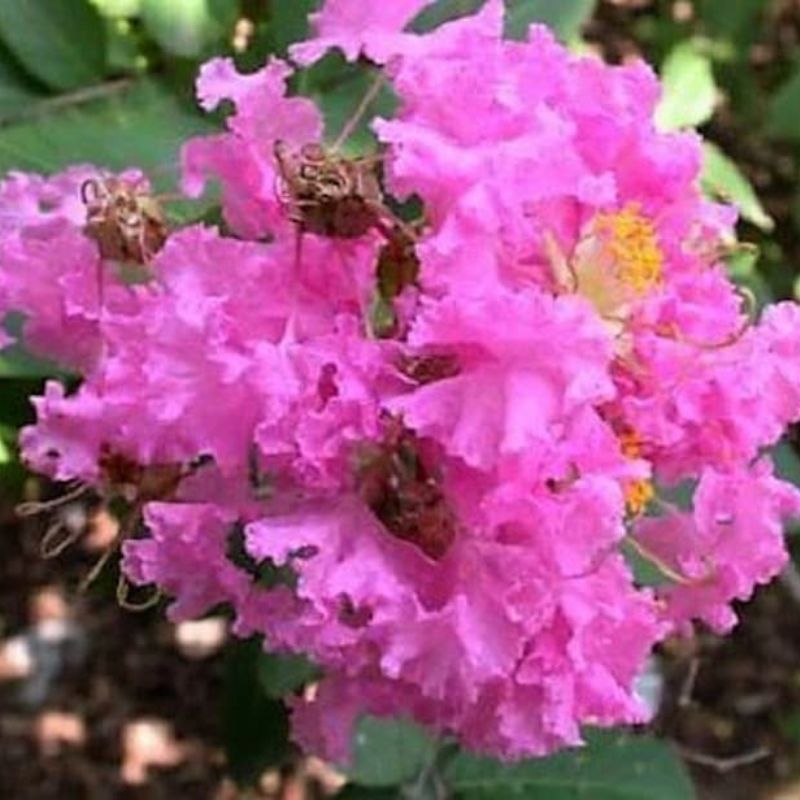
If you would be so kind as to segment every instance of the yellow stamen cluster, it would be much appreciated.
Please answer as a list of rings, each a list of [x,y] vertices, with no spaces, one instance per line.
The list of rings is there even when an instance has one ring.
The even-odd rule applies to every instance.
[[[638,204],[630,203],[618,212],[599,214],[596,220],[597,231],[606,237],[610,255],[614,262],[619,280],[640,296],[662,280],[663,254],[659,246],[655,229],[651,221],[643,215]]]
[[[646,479],[639,479],[626,482],[624,489],[626,507],[630,516],[637,516],[643,513],[650,502],[656,496],[652,482]],[[620,447],[623,455],[631,460],[641,458],[643,441],[641,437],[636,431],[629,429],[619,434]]]
[[[631,459],[636,459],[641,457],[643,440],[637,432],[630,428],[619,435],[619,439],[622,452],[625,457]]]
[[[624,492],[627,511],[632,516],[638,516],[646,510],[647,506],[654,498],[655,492],[651,481],[643,479],[638,480],[629,481],[624,488]]]

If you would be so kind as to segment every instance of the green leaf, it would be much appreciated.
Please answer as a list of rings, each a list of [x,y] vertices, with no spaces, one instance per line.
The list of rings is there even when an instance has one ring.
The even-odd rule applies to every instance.
[[[262,691],[259,676],[259,665],[262,653],[261,642],[257,638],[234,642],[227,649],[224,681],[223,734],[229,772],[239,785],[253,785],[266,770],[281,765],[289,753],[288,732],[288,714],[282,703],[266,696]]]
[[[15,113],[17,110],[42,97],[42,93],[19,67],[5,47],[0,46],[0,117]]]
[[[0,423],[0,496],[4,502],[16,501],[20,498],[21,492],[27,473],[19,459],[16,444],[18,427]],[[5,403],[5,386],[0,386],[0,395]]]
[[[434,755],[436,747],[433,739],[419,727],[404,720],[379,718],[367,716],[360,721],[355,735],[353,763],[347,771],[348,777],[356,783],[369,787],[381,787],[396,786],[414,778]]]
[[[800,487],[800,456],[790,441],[783,439],[773,450],[772,455],[776,470],[776,474],[783,480],[790,482],[796,486]]]
[[[0,466],[7,466],[14,458],[12,446],[15,439],[15,431],[8,426],[0,425]]]
[[[758,19],[766,5],[765,0],[727,0],[723,2],[716,0],[701,0],[699,7],[699,15],[702,20],[705,29],[711,36],[730,40],[736,42],[748,42],[759,32]],[[745,49],[738,53],[734,50],[734,55],[744,58],[748,57]]]
[[[781,85],[771,98],[767,112],[766,127],[768,133],[774,136],[794,140],[800,140],[800,67],[798,67],[787,81]]]
[[[674,130],[702,125],[712,117],[717,99],[717,90],[710,58],[703,50],[703,43],[697,40],[688,40],[679,43],[672,49],[662,65],[662,75],[663,95],[656,112],[656,123],[662,130]]]
[[[583,25],[590,18],[598,0],[516,0],[505,0],[506,9],[505,22],[505,36],[514,39],[523,39],[532,23],[539,22],[548,25],[562,40],[571,41],[577,38]],[[429,31],[448,21],[473,14],[484,5],[485,0],[438,0],[422,10],[414,19],[411,25],[412,29],[419,32]]]
[[[739,284],[743,284],[752,279],[756,272],[758,262],[760,255],[760,249],[755,245],[751,245],[744,243],[735,245],[726,255],[725,253],[724,262],[728,272],[733,281]]]
[[[421,33],[430,31],[451,20],[473,14],[484,5],[485,0],[435,0],[437,1],[425,7],[413,20],[409,26],[411,30]]]
[[[66,374],[57,364],[34,356],[27,352],[22,345],[15,344],[0,351],[0,378],[41,378],[62,376]]]
[[[116,18],[108,17],[106,21],[107,39],[107,60],[111,72],[129,75],[140,75],[146,72],[148,67],[148,59],[143,50],[150,47],[150,43],[142,31],[141,27],[122,17]]]
[[[263,652],[259,660],[258,669],[259,681],[263,692],[269,697],[278,699],[297,691],[310,682],[318,678],[321,673],[318,667],[301,654],[287,654]]]
[[[148,172],[159,190],[173,186],[177,175],[178,152],[182,143],[188,136],[212,131],[214,127],[209,121],[184,104],[167,88],[153,81],[143,80],[90,103],[55,110],[25,122],[0,129],[0,173],[13,169],[53,172],[77,162],[90,162],[116,171],[136,165]]]
[[[330,53],[302,75],[303,93],[312,98],[322,110],[325,121],[326,140],[333,142],[348,123],[364,97],[373,85],[378,73],[357,64],[348,64],[340,53]],[[396,99],[389,86],[383,86],[377,96],[362,115],[354,130],[342,147],[344,154],[362,154],[374,149],[375,137],[368,126],[375,116],[391,117],[396,107]]]
[[[100,81],[104,78],[106,69],[105,27],[99,12],[86,0],[0,0],[0,37],[28,72],[55,90],[69,90]]]
[[[309,22],[309,16],[320,5],[320,0],[291,0],[291,2],[276,2],[270,3],[269,21],[268,31],[272,47],[277,54],[285,54],[291,44],[306,39],[310,35]]]
[[[51,377],[68,378],[70,374],[54,362],[41,358],[30,353],[20,342],[24,341],[25,315],[17,312],[8,312],[0,322],[0,332],[5,332],[13,339],[14,343],[0,350],[0,378],[7,379],[42,379]]]
[[[793,741],[795,745],[800,744],[800,713],[794,712],[779,720],[779,727],[782,734]]]
[[[774,221],[767,213],[760,201],[752,185],[733,160],[726,156],[718,146],[710,142],[704,142],[704,164],[701,182],[705,191],[712,196],[730,201],[737,205],[743,218],[763,230],[768,232],[774,229]]]
[[[156,42],[165,50],[173,55],[188,58],[198,57],[211,45],[221,40],[232,31],[238,15],[238,0],[152,0],[141,0],[141,14],[143,23]]]
[[[669,583],[669,579],[656,564],[649,560],[638,550],[627,541],[623,543],[622,552],[624,558],[633,574],[635,584],[640,587],[656,587],[665,585]]]
[[[103,15],[112,18],[128,18],[138,16],[141,8],[142,0],[92,0],[93,3]]]
[[[505,35],[513,39],[524,39],[531,24],[537,22],[546,24],[564,41],[570,42],[578,38],[583,26],[591,16],[596,5],[596,0],[537,0],[506,0]]]
[[[452,760],[447,776],[459,800],[508,800],[515,797],[530,800],[690,800],[696,796],[685,770],[668,744],[649,737],[596,732],[587,736],[586,748],[541,759],[509,764],[461,753]]]
[[[31,395],[40,394],[42,390],[43,382],[40,377],[0,377],[0,424],[16,429],[31,423],[35,420],[35,412],[30,401]]]

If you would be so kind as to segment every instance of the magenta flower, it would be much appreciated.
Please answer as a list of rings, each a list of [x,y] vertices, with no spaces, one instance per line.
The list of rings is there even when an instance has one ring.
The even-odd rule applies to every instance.
[[[322,144],[322,115],[309,99],[286,94],[292,67],[276,60],[244,76],[225,58],[206,63],[198,80],[199,102],[207,111],[232,100],[226,132],[185,143],[183,190],[198,197],[210,177],[221,184],[223,214],[232,236],[197,224],[163,236],[154,218],[132,252],[143,254],[148,282],[130,287],[106,269],[119,242],[93,232],[79,188],[98,174],[84,167],[51,179],[14,175],[0,188],[0,203],[19,209],[18,219],[0,223],[0,304],[27,315],[26,339],[34,349],[81,370],[84,381],[72,395],[54,381],[35,402],[39,421],[21,435],[28,464],[57,480],[86,482],[106,497],[126,497],[148,531],[124,544],[124,571],[135,584],[155,584],[172,597],[171,616],[185,619],[227,602],[238,634],[262,633],[267,648],[308,654],[325,672],[315,691],[293,701],[294,734],[309,750],[346,760],[354,722],[361,713],[408,716],[479,751],[517,759],[580,743],[582,726],[640,722],[647,717],[633,684],[654,644],[700,620],[722,631],[736,620],[730,605],[779,572],[785,559],[781,525],[800,512],[799,492],[773,475],[766,450],[800,414],[800,314],[793,304],[771,306],[757,324],[725,271],[722,249],[732,239],[736,210],[706,201],[699,188],[701,141],[695,134],[663,134],[652,124],[659,83],[643,63],[617,67],[567,52],[544,27],[533,26],[525,43],[502,40],[502,2],[490,0],[480,13],[417,36],[406,25],[425,2],[381,3],[330,0],[313,20],[318,36],[292,49],[294,59],[306,64],[333,47],[380,64],[400,103],[396,117],[373,121],[381,152],[349,157]],[[640,586],[627,559],[632,551],[662,573],[660,586]],[[665,500],[668,488],[698,481],[692,510],[677,509]],[[399,218],[393,209],[410,197],[422,204],[421,218]],[[106,275],[104,301],[96,294],[98,268]]]

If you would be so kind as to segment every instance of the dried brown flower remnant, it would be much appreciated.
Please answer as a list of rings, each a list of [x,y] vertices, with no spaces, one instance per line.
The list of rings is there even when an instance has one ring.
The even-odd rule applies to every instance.
[[[87,211],[85,233],[97,242],[102,258],[123,262],[148,264],[162,247],[167,237],[167,226],[164,212],[160,203],[139,183],[116,177],[102,179],[89,179],[81,186],[81,196]]]
[[[415,240],[404,227],[395,225],[387,234],[387,240],[379,252],[377,268],[378,289],[383,298],[390,301],[400,295],[403,289],[415,283],[419,275],[420,263],[415,247]]]
[[[445,556],[455,537],[455,520],[436,477],[423,463],[416,436],[393,419],[384,442],[366,454],[360,474],[360,486],[362,495],[373,512],[391,534],[416,546],[431,559],[438,560]]]
[[[279,175],[278,196],[289,218],[299,226],[301,233],[309,232],[328,237],[349,239],[361,237],[374,227],[383,228],[384,224],[381,219],[382,193],[375,169],[376,158],[347,158],[326,150],[319,144],[309,142],[295,149],[282,141],[277,141],[274,150]]]
[[[141,503],[167,499],[176,491],[181,481],[188,471],[179,464],[154,464],[143,466],[126,456],[107,447],[101,453],[99,461],[104,483],[108,488],[109,495],[122,496],[130,502],[137,501]]]

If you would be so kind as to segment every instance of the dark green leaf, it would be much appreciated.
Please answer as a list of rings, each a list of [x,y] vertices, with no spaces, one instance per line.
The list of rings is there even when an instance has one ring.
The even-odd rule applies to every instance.
[[[779,721],[779,726],[782,733],[796,744],[800,744],[800,713],[792,712]]]
[[[717,0],[703,0],[699,5],[699,14],[709,35],[730,40],[737,43],[742,42],[748,42],[758,31],[758,18],[766,4],[766,0],[727,0],[721,3]],[[746,50],[739,55],[746,58]]]
[[[9,427],[17,429],[34,421],[35,413],[29,399],[31,395],[40,393],[43,385],[43,380],[34,378],[0,378],[0,423]]]
[[[13,345],[0,351],[0,378],[28,378],[51,377],[63,375],[64,371],[55,363],[35,357],[29,353],[20,345]]]
[[[370,787],[383,787],[399,785],[414,778],[431,759],[435,751],[435,742],[419,727],[405,720],[383,719],[367,716],[360,721],[355,736],[353,764],[347,771],[350,778],[356,783]]]
[[[783,480],[790,482],[796,487],[800,487],[800,456],[792,443],[788,439],[784,439],[777,446],[773,448],[772,455],[775,466],[776,474]],[[794,519],[787,524],[787,532],[794,534],[800,533],[800,526]]]
[[[13,169],[53,172],[75,162],[88,162],[116,170],[137,166],[148,172],[159,190],[174,186],[177,175],[178,150],[187,136],[214,130],[209,122],[180,101],[166,88],[152,81],[142,81],[93,102],[56,110],[0,130],[0,173]]]
[[[35,101],[43,96],[41,92],[21,69],[8,52],[5,47],[0,46],[0,117],[16,114],[20,109]]]
[[[752,185],[733,160],[726,156],[719,147],[710,142],[704,142],[704,163],[701,181],[706,192],[713,197],[730,201],[737,205],[743,218],[765,231],[770,232],[774,227],[774,222],[764,209]]]
[[[306,39],[310,35],[309,22],[309,16],[320,4],[320,0],[291,0],[291,2],[276,2],[270,3],[268,33],[272,48],[277,54],[285,54],[291,44]]]
[[[339,53],[330,53],[301,77],[305,94],[311,97],[323,111],[327,141],[333,142],[349,122],[365,95],[369,91],[377,77],[377,73],[360,65],[348,64]],[[385,85],[360,118],[354,130],[341,147],[344,153],[363,153],[374,148],[375,138],[368,125],[375,116],[391,117],[396,107],[396,97]]]
[[[25,315],[17,312],[9,312],[0,322],[0,332],[5,332],[17,342],[0,350],[0,378],[25,379],[37,379],[51,377],[64,377],[68,374],[55,363],[36,356],[28,352],[20,342],[24,340]]]
[[[513,797],[528,800],[692,800],[695,794],[685,770],[669,745],[653,738],[607,733],[595,733],[587,737],[587,746],[580,750],[559,754],[548,758],[507,764],[462,753],[451,762],[448,776],[459,800],[508,800]]]
[[[263,652],[259,660],[258,671],[260,684],[264,693],[271,698],[278,699],[297,691],[307,684],[320,676],[320,669],[304,656],[299,654],[287,654]]]
[[[59,90],[70,90],[101,81],[105,76],[106,62],[105,26],[99,13],[88,0],[0,0],[0,37],[28,72],[52,88]]]
[[[710,58],[704,50],[702,42],[687,39],[675,46],[670,52],[662,66],[662,75],[663,95],[656,112],[656,122],[662,130],[672,130],[702,125],[712,117],[717,99],[717,90]]]
[[[514,39],[524,39],[531,24],[538,22],[548,25],[562,40],[571,41],[579,35],[581,28],[591,15],[596,4],[595,0],[511,0],[505,0],[506,9],[505,22],[505,36]],[[485,0],[438,0],[419,13],[410,25],[412,29],[419,32],[429,31],[448,21],[473,14],[484,5]]]
[[[582,27],[594,11],[596,0],[544,0],[506,0],[505,35],[512,39],[524,39],[531,24],[537,22],[547,24],[563,41],[571,41],[578,38]]]
[[[473,14],[484,5],[485,0],[437,0],[430,5],[425,7],[414,19],[410,25],[411,29],[417,32],[428,32],[451,20]]]
[[[141,0],[141,14],[144,25],[157,43],[170,54],[182,57],[191,58],[199,56],[212,44],[221,41],[232,32],[238,13],[238,0],[161,0]]]
[[[289,752],[288,731],[288,713],[281,702],[268,697],[262,691],[259,676],[259,665],[262,654],[261,642],[257,639],[233,642],[228,648],[225,670],[223,719],[224,742],[230,774],[241,785],[254,784],[265,770],[282,765]]]
[[[788,80],[775,92],[770,101],[766,123],[768,133],[778,137],[794,140],[800,140],[800,68],[797,68]]]
[[[399,790],[394,788],[388,789],[361,786],[354,784],[347,784],[340,792],[335,795],[336,800],[402,800],[406,800]]]

